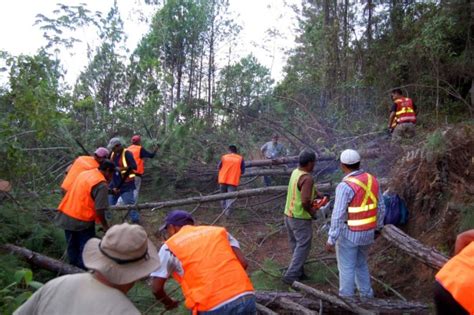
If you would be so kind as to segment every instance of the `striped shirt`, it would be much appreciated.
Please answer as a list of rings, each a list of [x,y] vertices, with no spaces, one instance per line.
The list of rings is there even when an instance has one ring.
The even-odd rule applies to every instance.
[[[352,188],[346,183],[343,181],[350,176],[355,176],[365,172],[362,170],[357,170],[346,175],[341,183],[339,183],[336,189],[335,205],[332,213],[331,222],[329,233],[328,243],[334,245],[339,237],[342,236],[357,245],[367,245],[374,242],[374,229],[366,231],[350,231],[347,225],[347,209],[355,194]],[[381,229],[383,226],[385,211],[385,207],[380,187],[379,186],[378,201],[377,224],[377,229]]]

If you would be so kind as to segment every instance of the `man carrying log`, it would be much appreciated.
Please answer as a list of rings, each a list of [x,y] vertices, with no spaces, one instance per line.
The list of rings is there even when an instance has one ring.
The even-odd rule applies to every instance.
[[[146,232],[141,226],[126,224],[112,226],[106,233],[102,240],[94,238],[87,242],[84,252],[84,261],[90,273],[81,273],[63,276],[49,281],[37,291],[21,306],[13,313],[17,315],[66,314],[72,315],[95,314],[125,314],[136,315],[141,314],[126,295],[138,280],[149,277],[150,272],[159,268],[160,264],[156,257],[156,249],[147,236]]]
[[[436,279],[434,289],[434,298],[437,314],[474,314],[474,232],[474,228],[458,235],[455,245],[455,256],[446,263],[435,276]]]
[[[370,276],[367,261],[368,251],[375,238],[375,232],[383,227],[385,208],[381,191],[376,177],[360,169],[360,156],[357,151],[349,149],[342,152],[340,157],[341,167],[345,175],[342,182],[337,185],[335,203],[331,219],[331,224],[329,232],[329,237],[326,244],[326,250],[332,252],[336,247],[336,254],[339,273],[339,296],[353,297],[356,284],[360,295],[364,297],[373,297],[373,292],[370,281]]]
[[[234,145],[229,145],[228,149],[229,151],[228,153],[222,156],[220,161],[218,165],[219,172],[218,177],[218,181],[220,188],[220,192],[224,193],[236,191],[240,181],[241,174],[245,173],[245,162],[242,156],[237,153],[237,147]],[[225,211],[224,215],[229,216],[231,212],[231,205],[235,200],[222,200],[221,202],[222,206]]]
[[[316,155],[313,151],[303,150],[299,155],[299,167],[292,172],[288,186],[288,190],[286,204],[284,214],[284,218],[292,253],[292,258],[289,266],[282,279],[283,282],[290,285],[297,280],[305,280],[307,277],[304,272],[304,265],[310,251],[312,238],[312,219],[316,217],[317,209],[313,208],[313,201],[317,196],[324,197],[322,194],[316,192],[313,178],[311,174],[315,166],[316,160]]]
[[[95,150],[95,151],[93,156],[81,156],[77,157],[67,171],[64,179],[61,185],[61,190],[62,188],[64,194],[71,188],[74,181],[80,173],[84,171],[93,169],[98,168],[100,163],[108,157],[109,152],[106,148],[100,147]]]
[[[180,284],[185,298],[185,306],[196,314],[256,314],[256,305],[254,291],[252,284],[246,273],[247,263],[239,247],[239,243],[223,227],[205,226],[195,226],[193,218],[187,211],[175,210],[168,214],[160,231],[166,231],[168,237],[164,245],[160,248],[159,255],[161,267],[151,274],[152,280],[152,289],[156,298],[164,304],[167,310],[177,308],[178,302],[170,298],[164,290],[165,283],[171,275]]]
[[[115,170],[114,164],[109,160],[104,160],[99,167],[94,169],[85,171],[79,174],[75,180],[71,188],[67,192],[58,207],[58,213],[55,219],[56,225],[65,230],[65,234],[67,243],[67,252],[70,263],[80,268],[85,269],[82,258],[83,249],[87,241],[95,236],[95,220],[99,221],[102,225],[105,231],[108,227],[104,212],[108,207],[108,183],[111,179]]]

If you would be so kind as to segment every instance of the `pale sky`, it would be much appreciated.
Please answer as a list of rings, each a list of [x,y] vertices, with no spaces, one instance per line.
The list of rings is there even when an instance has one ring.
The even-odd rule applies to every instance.
[[[296,21],[294,11],[286,4],[299,4],[301,0],[230,0],[230,10],[232,11],[234,20],[243,27],[241,31],[237,42],[232,45],[231,54],[233,62],[252,52],[261,63],[271,69],[272,76],[276,81],[281,80],[283,76],[282,69],[286,61],[285,51],[294,47]],[[36,16],[39,12],[51,18],[57,3],[69,5],[87,4],[87,8],[92,11],[102,11],[105,15],[113,4],[113,0],[84,0],[80,1],[66,0],[21,0],[9,1],[3,0],[2,7],[0,11],[0,50],[5,50],[14,55],[23,54],[33,54],[46,43],[38,26],[33,26]],[[148,18],[152,16],[155,8],[145,5],[143,0],[117,0],[123,21],[125,32],[128,37],[127,46],[131,51],[135,48],[138,42],[148,30],[148,24],[142,21],[142,17]],[[84,44],[79,44],[71,51],[63,53],[60,58],[67,69],[66,80],[72,84],[77,76],[87,63],[86,50],[86,44],[94,45],[97,41],[96,33],[86,30],[82,30],[75,35],[82,40]],[[266,32],[270,28],[276,29],[283,36],[270,39]],[[226,58],[230,47],[223,45],[218,52],[222,58]],[[227,65],[227,60],[218,62],[220,67]],[[1,81],[5,80],[5,74],[0,74]]]

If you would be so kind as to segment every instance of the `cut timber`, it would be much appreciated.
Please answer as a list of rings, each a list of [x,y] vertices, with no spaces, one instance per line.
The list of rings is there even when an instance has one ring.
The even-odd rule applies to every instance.
[[[269,315],[277,315],[279,314],[273,311],[267,307],[261,304],[257,303],[256,304],[257,312],[258,314]]]
[[[438,270],[447,262],[449,258],[441,253],[436,249],[427,247],[417,240],[411,237],[393,225],[386,225],[382,230],[383,237],[411,256],[419,260],[434,269]]]
[[[352,312],[359,314],[393,313],[402,313],[406,312],[415,313],[422,313],[428,311],[428,306],[422,303],[397,300],[390,300],[374,298],[369,299],[349,298],[344,298],[321,291],[298,282],[294,282],[292,286],[297,289],[301,290],[315,297]]]
[[[111,210],[146,209],[156,209],[180,206],[200,203],[220,201],[221,200],[255,196],[275,194],[287,192],[287,186],[272,186],[270,187],[242,190],[233,192],[216,194],[212,195],[191,197],[183,199],[156,202],[144,203],[136,205],[123,205],[110,207]],[[323,192],[332,192],[338,184],[332,183],[316,184],[316,190]],[[387,181],[384,179],[379,179],[379,183],[383,186]]]
[[[299,282],[295,281],[292,285],[295,289],[298,289],[307,293],[315,297],[326,301],[332,304],[336,305],[349,311],[358,313],[359,314],[375,314],[367,310],[363,309],[352,303],[345,300],[343,300],[339,297],[334,295],[329,294],[311,287],[303,284]]]
[[[318,313],[305,307],[300,304],[297,303],[288,298],[283,297],[276,300],[275,303],[276,304],[281,308],[286,310],[293,311],[297,314],[311,315],[315,315]]]
[[[245,167],[256,167],[276,165],[285,164],[298,163],[298,156],[286,156],[288,157],[283,157],[271,160],[271,159],[245,161]],[[376,158],[380,153],[380,149],[371,149],[369,150],[363,150],[359,151],[360,156],[364,159],[365,158]],[[332,160],[336,160],[337,156],[334,154],[321,154],[317,156],[317,161]]]
[[[246,177],[263,176],[267,176],[290,175],[294,168],[273,168],[269,169],[261,169],[251,170],[241,175],[241,177]]]
[[[54,272],[60,275],[78,273],[86,272],[84,270],[79,268],[49,257],[30,250],[26,248],[17,246],[10,244],[6,244],[1,247],[3,250],[11,252],[23,258],[30,263],[41,268],[49,270]]]

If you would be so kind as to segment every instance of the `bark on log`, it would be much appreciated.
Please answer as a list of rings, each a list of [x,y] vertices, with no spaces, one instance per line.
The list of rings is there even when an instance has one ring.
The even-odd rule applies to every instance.
[[[276,300],[275,303],[276,304],[281,308],[286,310],[293,311],[297,314],[311,315],[315,315],[318,313],[305,307],[300,304],[297,303],[288,298],[283,297]]]
[[[368,299],[350,298],[344,298],[326,293],[298,282],[294,282],[292,287],[302,290],[311,295],[352,312],[359,314],[391,313],[403,313],[408,312],[417,314],[427,312],[428,306],[422,303],[410,301],[380,299],[376,298]]]
[[[257,314],[270,315],[278,315],[277,313],[273,311],[269,308],[261,304],[257,303],[256,302]]]
[[[283,157],[271,160],[270,159],[258,160],[253,160],[245,161],[246,168],[254,167],[267,166],[285,164],[298,163],[298,156],[286,156],[288,157]],[[369,150],[363,150],[359,151],[360,156],[364,159],[365,158],[376,158],[380,153],[380,149],[371,149]],[[332,160],[336,160],[337,156],[331,153],[329,154],[322,154],[318,155],[317,160],[318,161]]]
[[[386,225],[382,230],[382,236],[409,255],[419,260],[430,267],[437,270],[441,268],[448,260],[449,258],[434,248],[430,248],[424,245],[417,240],[411,237],[393,225]]]
[[[270,169],[261,169],[251,170],[241,175],[241,177],[245,177],[264,176],[275,176],[290,175],[294,168],[274,168]]]
[[[23,258],[30,263],[41,268],[49,270],[54,272],[60,275],[78,273],[86,272],[84,270],[66,263],[60,261],[38,253],[30,250],[26,248],[17,246],[10,244],[6,244],[1,246],[2,250],[8,251],[17,255]]]

